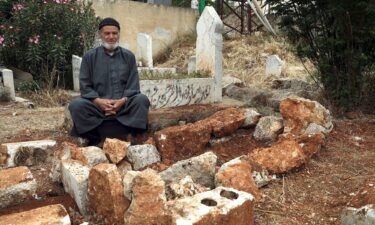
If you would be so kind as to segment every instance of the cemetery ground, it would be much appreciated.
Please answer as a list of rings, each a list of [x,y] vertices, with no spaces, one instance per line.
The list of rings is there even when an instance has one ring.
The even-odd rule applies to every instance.
[[[329,136],[323,149],[318,153],[304,166],[287,174],[279,176],[277,180],[260,189],[263,195],[262,199],[255,202],[255,224],[335,224],[340,224],[340,215],[343,209],[352,197],[362,186],[367,180],[375,178],[375,165],[373,160],[375,156],[375,117],[363,115],[353,119],[341,118],[333,120],[335,127]],[[25,109],[23,105],[11,103],[1,105],[0,118],[0,142],[11,142],[48,139],[56,140],[60,149],[64,141],[75,142],[61,126],[64,116],[64,107]],[[69,195],[65,193],[62,186],[51,181],[48,176],[51,164],[46,164],[38,166],[31,167],[32,174],[36,178],[38,185],[37,195],[31,203],[15,206],[0,210],[0,215],[16,212],[56,203],[61,203],[67,208],[74,224],[79,224],[83,221],[83,217],[79,216],[74,202]],[[256,142],[252,137],[252,129],[238,129],[232,139],[214,147],[207,147],[207,151],[212,150],[217,154],[221,163],[247,153],[261,144]],[[177,107],[174,111],[178,113],[184,113],[184,107]],[[161,169],[162,165],[152,165],[153,169]]]

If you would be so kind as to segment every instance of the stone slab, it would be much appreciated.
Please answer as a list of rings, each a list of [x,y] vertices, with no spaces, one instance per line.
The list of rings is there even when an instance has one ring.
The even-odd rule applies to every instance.
[[[266,62],[266,75],[269,76],[273,75],[279,77],[281,76],[284,64],[284,62],[280,59],[278,55],[270,55],[272,56],[268,56]]]
[[[72,55],[72,61],[73,79],[73,90],[76,91],[80,91],[79,79],[80,65],[81,67],[82,58],[78,56],[74,55]]]
[[[0,171],[0,209],[10,206],[18,204],[24,201],[33,199],[33,195],[35,195],[37,187],[37,184],[30,170],[26,167],[17,167],[1,170]]]
[[[7,87],[10,91],[10,96],[11,100],[15,101],[15,88],[13,75],[13,71],[8,69],[2,68],[0,68],[0,72],[2,72],[2,76],[4,87]]]
[[[52,140],[40,140],[38,141],[34,141],[11,143],[5,143],[0,146],[0,167],[5,167],[24,166],[30,166],[50,161],[52,160],[52,155],[53,153],[52,148],[56,145],[56,141]]]
[[[90,171],[89,167],[83,165],[81,162],[73,160],[63,160],[61,166],[61,179],[64,186],[65,191],[70,194],[75,201],[82,215],[86,215],[88,211],[87,210],[87,197],[88,183],[89,171]]]
[[[0,216],[0,224],[3,225],[71,225],[70,218],[66,210],[63,206],[59,204],[50,205],[30,210],[22,212],[16,213]]]
[[[138,33],[137,36],[137,55],[139,59],[138,61],[141,61],[143,66],[148,67],[153,67],[152,48],[152,37],[149,35],[145,33]]]
[[[173,217],[173,224],[180,225],[253,225],[254,217],[254,200],[253,195],[230,188],[219,187],[210,191],[197,194],[191,197],[184,198],[174,201],[168,202],[168,205]]]

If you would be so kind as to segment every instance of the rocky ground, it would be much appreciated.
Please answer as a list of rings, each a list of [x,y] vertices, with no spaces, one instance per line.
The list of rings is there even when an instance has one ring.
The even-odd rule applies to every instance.
[[[286,174],[280,175],[277,180],[260,189],[263,197],[255,203],[255,224],[297,224],[340,224],[340,218],[341,212],[354,195],[367,181],[375,178],[375,165],[372,161],[375,157],[375,116],[361,115],[354,119],[334,119],[334,129],[330,134],[322,150],[312,157],[306,165]],[[60,149],[63,141],[76,142],[61,127],[63,120],[63,108],[45,108],[25,109],[23,105],[3,104],[0,108],[0,143],[45,139],[52,139],[56,140]],[[50,204],[61,203],[67,208],[76,225],[84,220],[77,212],[77,208],[70,196],[64,193],[62,186],[51,181],[48,176],[50,164],[37,166],[31,167],[31,171],[38,183],[37,195],[33,202],[0,210],[0,215],[11,213]],[[214,151],[217,155],[221,164],[234,158],[248,153],[249,149],[263,146],[252,138],[253,129],[240,129],[228,140],[205,149]],[[173,109],[174,113],[184,113],[184,108],[180,110]]]

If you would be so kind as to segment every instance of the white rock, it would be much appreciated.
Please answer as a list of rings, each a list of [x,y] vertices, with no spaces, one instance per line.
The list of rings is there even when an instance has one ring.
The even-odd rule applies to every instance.
[[[255,126],[258,122],[261,117],[261,114],[256,111],[256,109],[252,108],[246,108],[244,112],[245,118],[246,118],[244,123],[243,123],[242,127],[246,128],[248,127]]]
[[[33,141],[12,143],[5,143],[0,146],[0,166],[6,167],[23,166],[31,166],[36,164],[48,162],[52,161],[52,157],[53,153],[52,149],[56,146],[56,141],[52,140],[41,140],[37,141]],[[2,158],[6,158],[6,160],[1,160]]]
[[[349,207],[345,208],[341,216],[341,224],[344,225],[374,225],[375,223],[375,210],[373,205],[367,205],[360,208],[355,208]]]
[[[103,150],[102,149],[95,146],[88,146],[90,147],[86,147],[80,148],[80,149],[82,153],[86,159],[89,167],[93,167],[94,166],[101,163],[109,163],[109,162]]]
[[[89,167],[82,165],[80,162],[72,160],[63,160],[61,167],[61,176],[62,182],[64,186],[65,191],[70,194],[75,201],[82,215],[87,215],[87,199],[88,183],[89,171],[90,171]]]
[[[274,75],[278,77],[280,77],[283,69],[284,63],[279,57],[279,56],[276,55],[272,55],[267,57],[266,66],[266,74],[267,76]]]
[[[138,176],[141,172],[139,171],[128,171],[125,175],[123,179],[124,193],[125,197],[130,200],[132,200],[132,190],[133,182],[134,178]]]
[[[129,146],[128,148],[128,152],[127,156],[129,160],[133,165],[134,170],[138,170],[154,163],[160,162],[161,159],[159,153],[154,145],[146,144],[144,145],[139,145]]]
[[[191,177],[195,183],[208,187],[214,187],[214,182],[215,172],[217,160],[217,156],[212,152],[208,152],[198,156],[189,159],[180,161],[176,163],[171,166],[166,170],[162,171],[160,174],[163,180],[167,183],[173,182],[177,182],[181,179],[187,176]]]
[[[230,75],[225,75],[224,77],[223,75],[222,82],[222,88],[225,88],[232,84],[239,86],[244,86],[244,85],[243,81],[235,77],[229,76]]]
[[[264,142],[272,142],[276,140],[278,136],[282,131],[283,127],[283,122],[282,118],[280,118],[273,116],[271,116],[261,117],[256,127],[253,135],[255,139]]]

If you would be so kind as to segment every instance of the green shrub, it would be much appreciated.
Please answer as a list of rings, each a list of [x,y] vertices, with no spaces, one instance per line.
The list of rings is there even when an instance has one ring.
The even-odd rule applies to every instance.
[[[13,66],[29,72],[33,75],[34,79],[43,84],[49,88],[60,86],[70,78],[71,58],[72,54],[81,55],[92,46],[95,39],[95,32],[97,28],[98,21],[90,4],[86,4],[80,1],[70,0],[2,0],[0,3],[0,54],[4,64]]]
[[[319,70],[319,78],[324,87],[326,95],[335,105],[345,110],[352,110],[361,104],[361,94],[366,81],[364,78],[365,68],[373,63],[375,59],[375,1],[363,0],[318,0],[314,1],[300,0],[278,1],[280,0],[267,0],[266,3],[270,4],[272,10],[276,15],[281,17],[280,23],[281,27],[287,34],[294,43],[299,55],[310,58],[315,64]]]

